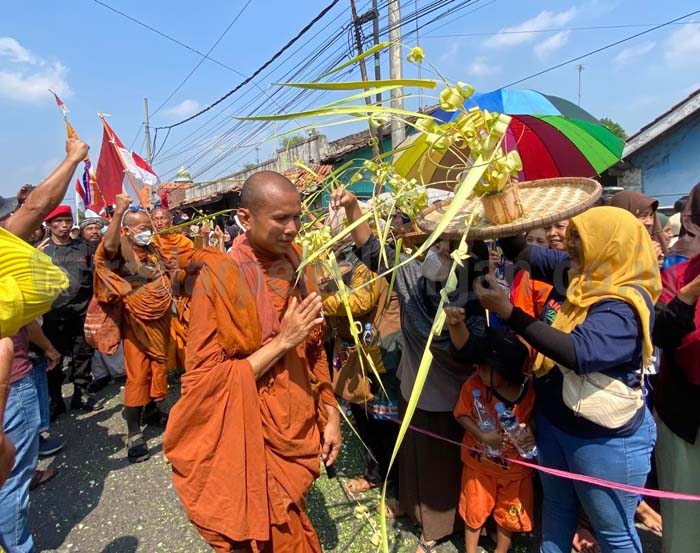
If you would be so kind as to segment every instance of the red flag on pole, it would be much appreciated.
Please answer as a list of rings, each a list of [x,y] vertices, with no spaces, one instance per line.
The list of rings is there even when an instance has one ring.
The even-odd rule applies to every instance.
[[[123,190],[128,193],[136,195],[136,199],[145,207],[150,207],[150,193],[151,187],[159,185],[158,177],[146,162],[136,154],[127,150],[103,117],[102,119],[104,128],[103,141],[97,168],[97,180],[100,184],[100,188],[105,200],[108,205],[114,204],[115,196]]]

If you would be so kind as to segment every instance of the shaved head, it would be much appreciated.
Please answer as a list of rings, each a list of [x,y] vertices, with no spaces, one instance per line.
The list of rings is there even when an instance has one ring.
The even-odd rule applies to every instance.
[[[150,227],[150,219],[147,213],[143,211],[138,211],[134,212],[130,211],[127,211],[123,218],[123,227],[135,227],[146,224]]]
[[[168,209],[162,208],[159,207],[152,210],[151,214],[153,218],[158,217],[163,217],[172,218],[171,214],[170,213]]]
[[[271,171],[263,171],[251,175],[245,182],[241,190],[240,204],[241,208],[254,212],[273,203],[280,194],[284,195],[295,194],[298,198],[298,193],[293,183],[288,179],[279,173]]]
[[[241,191],[241,206],[237,213],[239,219],[254,250],[268,257],[283,257],[289,253],[301,223],[301,198],[294,185],[286,178],[279,173],[266,171],[254,174],[246,180]]]
[[[154,208],[151,213],[151,218],[156,231],[163,231],[167,229],[172,226],[172,217],[170,213],[167,209],[163,208]]]

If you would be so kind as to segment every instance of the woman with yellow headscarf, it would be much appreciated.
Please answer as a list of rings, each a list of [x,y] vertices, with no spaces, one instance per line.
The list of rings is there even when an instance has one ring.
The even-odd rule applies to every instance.
[[[656,437],[656,427],[642,396],[643,371],[653,360],[652,330],[655,304],[661,292],[660,276],[654,248],[648,232],[632,214],[614,207],[597,207],[571,219],[567,234],[567,252],[526,245],[518,239],[502,241],[503,250],[528,269],[533,278],[551,283],[566,298],[552,324],[537,320],[511,305],[508,293],[490,279],[475,286],[482,305],[500,317],[539,353],[534,365],[537,415],[537,441],[540,463],[547,466],[636,486],[644,486],[650,467],[650,459]],[[641,552],[641,545],[634,526],[634,516],[638,495],[596,487],[542,474],[544,492],[542,553],[569,552],[577,523],[577,497],[588,516],[603,553]]]

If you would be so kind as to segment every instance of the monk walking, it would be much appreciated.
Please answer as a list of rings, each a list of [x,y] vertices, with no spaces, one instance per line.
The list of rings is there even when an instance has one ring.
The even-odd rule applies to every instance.
[[[127,445],[129,462],[139,462],[149,459],[148,447],[141,431],[141,425],[144,406],[151,405],[152,413],[143,417],[143,422],[165,425],[165,415],[152,406],[164,400],[167,394],[166,351],[169,338],[172,300],[171,275],[176,268],[175,262],[164,255],[152,241],[152,224],[147,212],[130,208],[131,199],[126,195],[117,195],[114,216],[95,254],[95,273],[94,296],[100,303],[121,306],[121,327],[126,375],[123,416],[126,422],[128,432]]]
[[[339,413],[331,387],[323,344],[321,301],[310,273],[305,271],[297,278],[300,249],[293,243],[300,226],[301,200],[293,184],[277,172],[259,172],[244,182],[238,216],[247,232],[237,238],[229,256],[209,250],[192,252],[192,261],[202,266],[192,292],[190,324],[187,347],[187,370],[182,379],[182,397],[172,409],[163,448],[172,465],[174,484],[187,514],[205,540],[218,552],[321,553],[321,546],[305,510],[305,496],[320,472],[320,456],[328,467],[335,461],[341,445]]]
[[[175,304],[176,312],[171,319],[170,330],[170,338],[167,351],[167,360],[166,365],[168,370],[185,369],[185,346],[190,314],[189,297],[186,293],[184,285],[184,271],[174,284],[176,293]],[[167,259],[179,260],[180,255],[194,247],[193,242],[182,234],[174,230],[168,231],[173,225],[173,219],[169,210],[162,208],[155,208],[151,213],[154,228],[158,233],[154,239],[154,243]]]

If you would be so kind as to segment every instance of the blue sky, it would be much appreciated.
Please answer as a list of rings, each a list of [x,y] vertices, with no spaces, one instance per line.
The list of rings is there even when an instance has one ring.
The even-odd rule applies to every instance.
[[[12,194],[24,182],[38,182],[61,160],[65,131],[60,115],[47,88],[57,91],[70,109],[70,119],[83,139],[89,141],[93,158],[98,156],[102,132],[96,112],[110,113],[110,123],[126,145],[143,153],[143,97],[147,97],[154,112],[200,61],[201,57],[101,6],[93,0],[63,2],[22,2],[5,2],[0,25],[0,162],[3,168],[0,195]],[[698,8],[696,0],[676,0],[664,3],[648,0],[521,1],[515,0],[477,0],[473,5],[420,29],[420,41],[431,61],[450,79],[468,81],[482,92],[500,87],[565,60],[633,34]],[[330,0],[291,2],[279,0],[201,0],[196,3],[180,1],[103,0],[110,5],[200,51],[207,52],[240,12],[240,16],[209,56],[223,65],[205,60],[170,101],[152,116],[152,127],[176,122],[214,101],[256,69],[320,11]],[[196,178],[215,178],[238,170],[244,163],[266,158],[280,141],[272,138],[288,126],[233,122],[229,115],[245,115],[255,106],[270,114],[295,96],[293,91],[279,91],[272,85],[297,65],[308,74],[299,76],[312,80],[335,58],[348,57],[348,32],[340,32],[312,63],[308,60],[317,48],[349,21],[348,1],[341,0],[317,26],[268,70],[217,109],[173,131],[153,166],[163,179],[171,178],[178,165],[187,164]],[[581,105],[597,117],[607,116],[619,121],[630,134],[700,86],[700,23],[668,26],[583,60]],[[517,85],[577,100],[578,74],[574,63]],[[294,108],[317,106],[330,97],[312,93]],[[357,129],[333,127],[322,131],[334,138]],[[415,0],[402,0],[403,15],[415,11]],[[406,63],[406,76],[416,76],[416,67]],[[360,12],[366,11],[369,0],[357,0]],[[590,27],[636,25],[624,28],[590,29]],[[404,39],[409,46],[415,44],[415,33]],[[344,79],[359,78],[356,71],[342,75]],[[415,29],[414,22],[403,27],[407,34]],[[424,26],[434,14],[418,20]],[[161,145],[165,133],[159,130],[158,141]],[[429,0],[417,0],[419,9]]]

